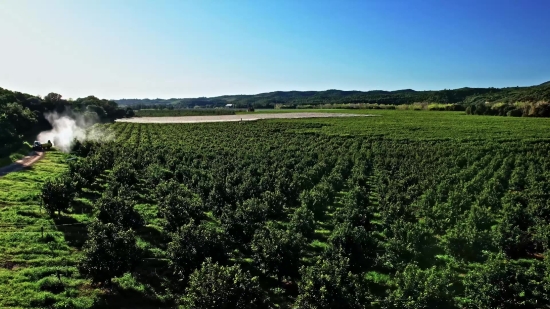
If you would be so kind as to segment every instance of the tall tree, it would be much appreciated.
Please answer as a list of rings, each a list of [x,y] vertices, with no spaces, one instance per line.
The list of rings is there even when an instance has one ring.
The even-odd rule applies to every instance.
[[[543,278],[544,272],[540,269],[536,269],[532,267],[528,268],[512,260],[508,260],[503,254],[492,254],[489,258],[487,262],[470,271],[464,279],[465,296],[467,300],[467,306],[470,308],[543,308],[549,305],[547,294],[544,290]]]
[[[457,292],[455,288],[457,281],[452,271],[448,269],[440,270],[434,267],[424,270],[413,264],[409,264],[402,272],[398,272],[395,279],[395,288],[390,294],[384,304],[384,308],[396,308],[418,309],[423,308],[427,309],[432,308],[458,308],[454,298]]]
[[[51,216],[57,211],[58,215],[62,212],[66,211],[70,208],[76,194],[75,185],[71,177],[67,174],[64,174],[58,177],[46,180],[42,187],[40,195],[42,204]]]
[[[95,283],[102,283],[111,284],[112,278],[118,277],[129,271],[132,271],[137,264],[140,258],[140,252],[136,244],[135,236],[133,230],[125,230],[111,223],[104,224],[96,220],[89,225],[88,232],[88,239],[85,243],[83,249],[83,255],[78,265],[80,273],[89,278]]]
[[[186,295],[183,299],[184,307],[189,308],[204,309],[217,308],[224,309],[235,308],[252,309],[269,308],[269,300],[260,287],[257,277],[252,277],[249,273],[244,271],[238,266],[222,266],[208,259],[202,263],[202,267],[194,272],[190,277],[189,284]]]
[[[284,277],[289,277],[294,278],[298,276],[298,272],[300,265],[300,260],[302,253],[306,246],[306,242],[301,234],[296,234],[278,227],[276,223],[272,222],[268,222],[265,226],[257,230],[252,241],[251,246],[253,253],[253,257],[255,262],[264,273],[277,276],[279,282]]]
[[[299,286],[299,294],[294,305],[298,308],[305,308],[309,309],[320,308],[332,308],[355,309],[364,308],[368,301],[368,290],[361,276],[352,274],[348,267],[349,259],[337,255],[330,258],[320,260],[315,265],[304,267],[300,271],[302,277]]]
[[[225,263],[227,260],[226,250],[222,236],[216,229],[208,225],[202,224],[196,225],[192,223],[188,223],[180,228],[177,232],[172,235],[171,241],[168,245],[167,251],[167,255],[170,260],[170,265],[174,273],[181,279],[187,280],[189,275],[198,268],[208,258],[215,262]]]

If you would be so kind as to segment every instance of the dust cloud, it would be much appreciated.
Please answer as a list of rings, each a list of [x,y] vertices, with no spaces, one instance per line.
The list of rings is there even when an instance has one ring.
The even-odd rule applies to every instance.
[[[45,144],[48,140],[52,142],[54,147],[59,150],[65,152],[70,152],[71,147],[75,140],[82,142],[87,140],[96,141],[104,141],[109,140],[112,138],[99,127],[94,125],[100,122],[99,117],[94,113],[74,114],[76,113],[60,113],[55,112],[44,114],[45,119],[51,124],[52,128],[51,130],[41,132],[37,137],[37,141]]]

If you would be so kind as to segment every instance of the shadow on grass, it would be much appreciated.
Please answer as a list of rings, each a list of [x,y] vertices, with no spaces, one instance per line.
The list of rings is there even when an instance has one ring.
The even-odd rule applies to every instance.
[[[168,240],[163,233],[159,230],[153,227],[149,226],[142,226],[137,232],[138,236],[149,244],[150,246],[164,250],[166,250]]]
[[[145,188],[136,189],[142,191],[136,191],[144,194],[138,194],[138,197],[137,195],[136,200],[137,204],[155,204],[157,201],[152,197],[148,194],[150,188],[143,187]]]
[[[81,200],[74,200],[72,204],[72,212],[78,214],[92,214],[93,210],[93,209],[92,205]]]
[[[91,308],[94,309],[121,308],[138,308],[142,309],[157,308],[172,308],[173,306],[164,303],[153,295],[149,295],[148,291],[140,291],[132,289],[125,289],[117,286],[112,289],[112,292],[101,295],[98,300],[96,300]]]
[[[47,215],[44,213],[39,212],[35,211],[18,210],[17,213],[17,215],[19,215],[34,218],[47,218]]]
[[[101,194],[97,193],[102,191],[81,191],[83,192],[79,192],[78,197],[86,199],[91,201],[95,201],[97,199],[101,197]],[[101,187],[100,190],[103,190]]]
[[[86,224],[82,224],[74,218],[67,216],[55,216],[53,219],[57,229],[63,233],[68,244],[68,245],[76,248],[81,249],[87,237],[87,228]]]
[[[141,262],[132,273],[130,281],[125,283],[117,282],[113,282],[112,288],[104,290],[104,293],[100,295],[91,308],[95,309],[112,308],[175,308],[175,300],[168,297],[162,297],[170,294],[169,286],[170,271],[168,265],[168,261],[155,259],[147,260]]]
[[[152,296],[161,294],[166,294],[168,285],[169,287],[171,282],[167,281],[171,278],[172,274],[167,260],[157,260],[153,259],[151,260],[144,260],[136,269],[133,274],[137,281],[141,283],[146,286],[146,292]]]
[[[314,242],[315,240],[323,243],[327,242],[330,236],[332,230],[325,229],[323,230],[318,230],[313,234],[312,239]]]

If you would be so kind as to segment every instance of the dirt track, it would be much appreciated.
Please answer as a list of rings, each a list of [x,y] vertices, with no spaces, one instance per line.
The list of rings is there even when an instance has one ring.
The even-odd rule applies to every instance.
[[[32,152],[32,153],[17,161],[7,166],[3,167],[0,168],[0,177],[2,177],[12,172],[15,172],[30,166],[43,157],[44,153],[42,152]]]
[[[263,119],[287,119],[310,118],[344,117],[371,116],[369,115],[348,114],[340,113],[272,113],[260,114],[250,113],[252,114],[232,115],[195,116],[162,117],[140,117],[121,119],[115,120],[118,122],[149,123],[193,123],[216,122],[245,121],[253,121]]]

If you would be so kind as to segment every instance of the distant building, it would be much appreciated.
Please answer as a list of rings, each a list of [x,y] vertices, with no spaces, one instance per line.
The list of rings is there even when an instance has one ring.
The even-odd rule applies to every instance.
[[[233,104],[226,104],[225,107],[228,108],[233,108]]]

